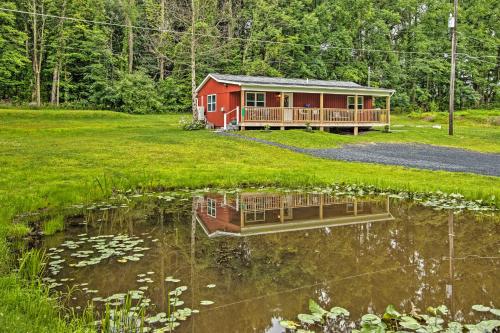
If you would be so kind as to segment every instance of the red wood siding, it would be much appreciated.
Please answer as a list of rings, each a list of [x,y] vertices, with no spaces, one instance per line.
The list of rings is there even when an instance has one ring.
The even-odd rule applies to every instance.
[[[325,94],[324,97],[324,107],[327,108],[347,108],[347,95],[339,95]]]
[[[220,83],[210,78],[198,92],[198,106],[204,106],[205,110],[205,115],[208,122],[213,123],[217,127],[222,127],[224,124],[224,118],[222,108],[227,112],[232,111],[236,106],[240,106],[238,101],[240,94],[240,86]],[[207,112],[207,96],[212,94],[216,94],[216,110],[213,112]],[[235,112],[227,119],[235,117]]]
[[[304,107],[307,105],[311,107],[318,108],[320,107],[320,94],[318,93],[294,93],[293,96],[293,106],[296,107]]]
[[[364,109],[371,109],[373,108],[372,97],[373,96],[364,96]]]
[[[279,92],[266,92],[266,107],[279,107],[280,105],[280,101]]]

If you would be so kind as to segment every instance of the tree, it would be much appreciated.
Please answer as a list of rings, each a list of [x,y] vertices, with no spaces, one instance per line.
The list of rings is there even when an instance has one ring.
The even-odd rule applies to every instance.
[[[8,97],[14,87],[20,84],[19,76],[22,72],[23,68],[29,61],[26,55],[25,47],[25,43],[27,39],[27,34],[20,30],[16,29],[16,16],[11,12],[0,12],[0,97]],[[16,6],[14,2],[9,1],[1,5],[6,8],[15,10]]]

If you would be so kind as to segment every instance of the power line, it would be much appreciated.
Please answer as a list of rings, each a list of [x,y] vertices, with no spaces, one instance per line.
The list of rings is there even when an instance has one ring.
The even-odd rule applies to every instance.
[[[416,51],[403,51],[391,50],[373,49],[355,48],[334,46],[321,44],[321,45],[277,41],[227,36],[220,36],[201,33],[195,33],[194,35],[199,37],[214,38],[218,38],[248,42],[264,43],[268,44],[285,45],[309,47],[324,49],[332,49],[365,52],[393,53],[396,54],[415,54],[436,56],[435,54],[430,52]],[[25,11],[23,10],[12,9],[0,7],[0,11],[11,12],[30,15],[35,15],[44,17],[61,19],[78,22],[82,22],[94,24],[141,30],[145,31],[164,32],[181,35],[186,34],[191,35],[191,33],[186,31],[177,31],[169,29],[164,29],[147,27],[108,22],[92,20],[49,14]],[[486,57],[497,58],[497,56],[485,55],[477,57]],[[458,53],[456,54],[466,55],[465,53]]]

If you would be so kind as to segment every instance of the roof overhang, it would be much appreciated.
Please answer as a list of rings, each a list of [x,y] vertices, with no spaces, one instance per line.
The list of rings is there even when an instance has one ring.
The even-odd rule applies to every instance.
[[[373,96],[392,96],[396,90],[378,88],[362,87],[341,87],[305,86],[277,85],[256,85],[240,84],[242,90],[251,91],[280,92],[303,93],[315,93],[338,94],[355,94]]]
[[[318,93],[341,94],[356,94],[372,96],[392,96],[395,92],[395,90],[391,89],[368,87],[341,87],[309,86],[287,85],[263,84],[249,84],[227,80],[217,79],[209,73],[196,89],[196,94],[207,83],[210,78],[220,83],[229,84],[240,86],[242,90],[251,91],[279,92],[306,93]]]

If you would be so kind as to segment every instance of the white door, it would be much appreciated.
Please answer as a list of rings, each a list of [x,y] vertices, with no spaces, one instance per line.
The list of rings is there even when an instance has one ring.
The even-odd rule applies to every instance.
[[[284,93],[283,96],[284,100],[283,101],[283,105],[285,109],[284,112],[284,121],[288,122],[292,122],[293,120],[293,93]]]
[[[198,120],[203,120],[205,119],[204,112],[204,106],[198,106]]]

